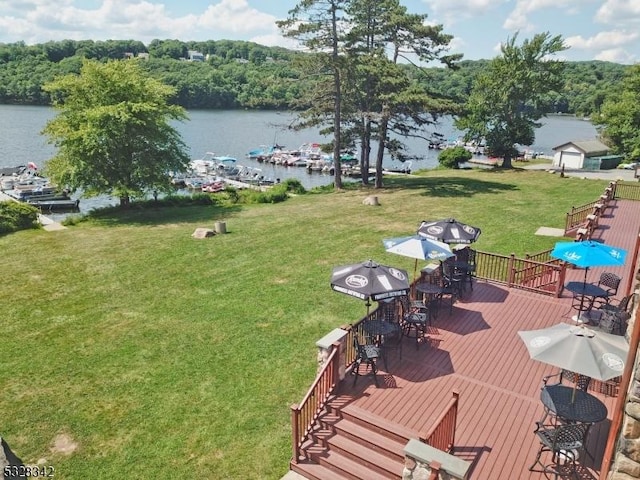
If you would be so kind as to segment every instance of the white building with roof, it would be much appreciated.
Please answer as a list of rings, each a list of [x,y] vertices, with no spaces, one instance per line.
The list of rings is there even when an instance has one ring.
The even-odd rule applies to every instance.
[[[555,167],[570,169],[581,169],[590,170],[611,169],[616,167],[622,159],[622,155],[609,155],[610,150],[608,146],[596,139],[572,141],[557,146],[553,148],[554,152],[553,165]]]

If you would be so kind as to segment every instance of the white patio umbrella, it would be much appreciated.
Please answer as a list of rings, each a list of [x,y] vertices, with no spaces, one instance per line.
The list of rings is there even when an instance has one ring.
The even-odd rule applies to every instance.
[[[455,255],[448,244],[417,235],[410,236],[383,239],[383,244],[387,252],[397,254],[415,259],[414,268],[414,283],[417,276],[417,266],[418,260],[438,260],[442,261]]]
[[[566,370],[603,381],[620,376],[623,372],[625,360],[629,349],[629,345],[624,337],[590,329],[584,325],[571,325],[564,323],[560,323],[548,328],[528,331],[519,331],[518,334],[524,342],[532,359]]]

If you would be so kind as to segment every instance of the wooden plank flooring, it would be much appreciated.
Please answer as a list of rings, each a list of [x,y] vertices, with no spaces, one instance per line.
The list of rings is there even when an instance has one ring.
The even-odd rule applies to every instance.
[[[341,385],[342,400],[411,429],[426,433],[445,407],[455,389],[460,392],[460,406],[457,426],[455,455],[472,463],[471,479],[482,480],[519,479],[542,479],[543,474],[527,471],[535,457],[539,443],[533,433],[534,424],[542,415],[543,411],[539,396],[543,376],[558,372],[555,368],[530,359],[525,346],[517,335],[517,331],[544,328],[563,321],[571,324],[572,311],[570,294],[566,291],[560,299],[489,283],[478,280],[462,301],[456,303],[450,316],[448,307],[442,308],[429,330],[429,342],[416,349],[415,342],[405,339],[400,360],[394,353],[389,359],[389,372],[379,372],[380,387],[376,389],[370,377],[359,377],[355,388],[351,376]],[[618,296],[623,296],[628,277],[637,269],[630,264],[640,224],[640,202],[617,200],[606,212],[593,238],[629,250],[627,265],[610,270],[623,277]],[[591,430],[588,449],[595,454],[595,462],[582,458],[582,478],[596,478],[605,444],[615,399],[598,394],[609,410],[609,418]],[[567,281],[583,280],[584,270],[568,270]],[[604,268],[589,269],[588,281],[596,282]]]

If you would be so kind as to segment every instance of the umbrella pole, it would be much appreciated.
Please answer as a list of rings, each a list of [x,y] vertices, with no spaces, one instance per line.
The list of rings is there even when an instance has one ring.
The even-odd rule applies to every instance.
[[[415,299],[415,287],[417,275],[417,269],[418,259],[415,259],[414,266],[414,273],[413,280],[411,288],[412,288],[412,293],[411,297]]]
[[[587,279],[588,267],[586,267],[585,270],[584,278],[583,283],[583,291],[581,297],[580,303],[580,307],[576,319],[577,323],[579,323],[583,322],[582,318],[581,317],[583,311],[584,301],[584,291],[586,287]]]

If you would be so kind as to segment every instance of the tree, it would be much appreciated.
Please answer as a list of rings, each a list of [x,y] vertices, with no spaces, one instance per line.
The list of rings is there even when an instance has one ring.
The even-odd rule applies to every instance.
[[[341,152],[341,112],[342,92],[341,66],[343,62],[340,55],[344,36],[340,30],[341,19],[346,0],[300,0],[299,4],[289,11],[287,20],[277,22],[278,26],[287,37],[295,38],[311,51],[315,52],[322,68],[319,74],[331,76],[332,82],[332,98],[333,108],[332,129],[334,137],[333,148],[334,184],[336,189],[342,189],[341,166],[340,158]]]
[[[461,146],[454,146],[456,147],[448,148],[444,149],[438,156],[438,160],[441,166],[448,168],[452,168],[456,169],[460,168],[460,164],[466,162],[472,158],[472,153],[463,147]]]
[[[608,145],[612,147],[615,153],[624,154],[628,160],[637,161],[640,157],[640,65],[636,64],[629,69],[622,85],[622,91],[616,95],[608,97],[603,104],[600,115],[594,116],[592,120],[594,124],[602,126],[601,135]]]
[[[531,145],[535,139],[535,131],[541,124],[537,122],[551,107],[554,98],[551,94],[562,89],[562,75],[563,63],[550,59],[552,55],[567,49],[560,35],[552,37],[547,33],[537,34],[530,40],[525,40],[521,46],[516,45],[517,34],[501,46],[501,55],[491,61],[486,71],[478,75],[475,81],[464,112],[456,121],[457,128],[465,132],[467,140],[485,141],[490,155],[503,158],[502,168],[512,168],[511,159],[517,155],[516,144]]]
[[[170,191],[169,172],[185,171],[190,161],[179,133],[167,122],[186,119],[184,108],[167,103],[175,90],[144,74],[136,60],[122,60],[103,63],[85,60],[79,75],[66,75],[45,85],[45,90],[49,92],[59,113],[46,124],[43,132],[58,149],[57,153],[46,165],[46,174],[58,185],[73,189],[82,189],[86,196],[105,194],[119,197],[121,206],[128,206],[131,197],[140,197],[152,191]]]

